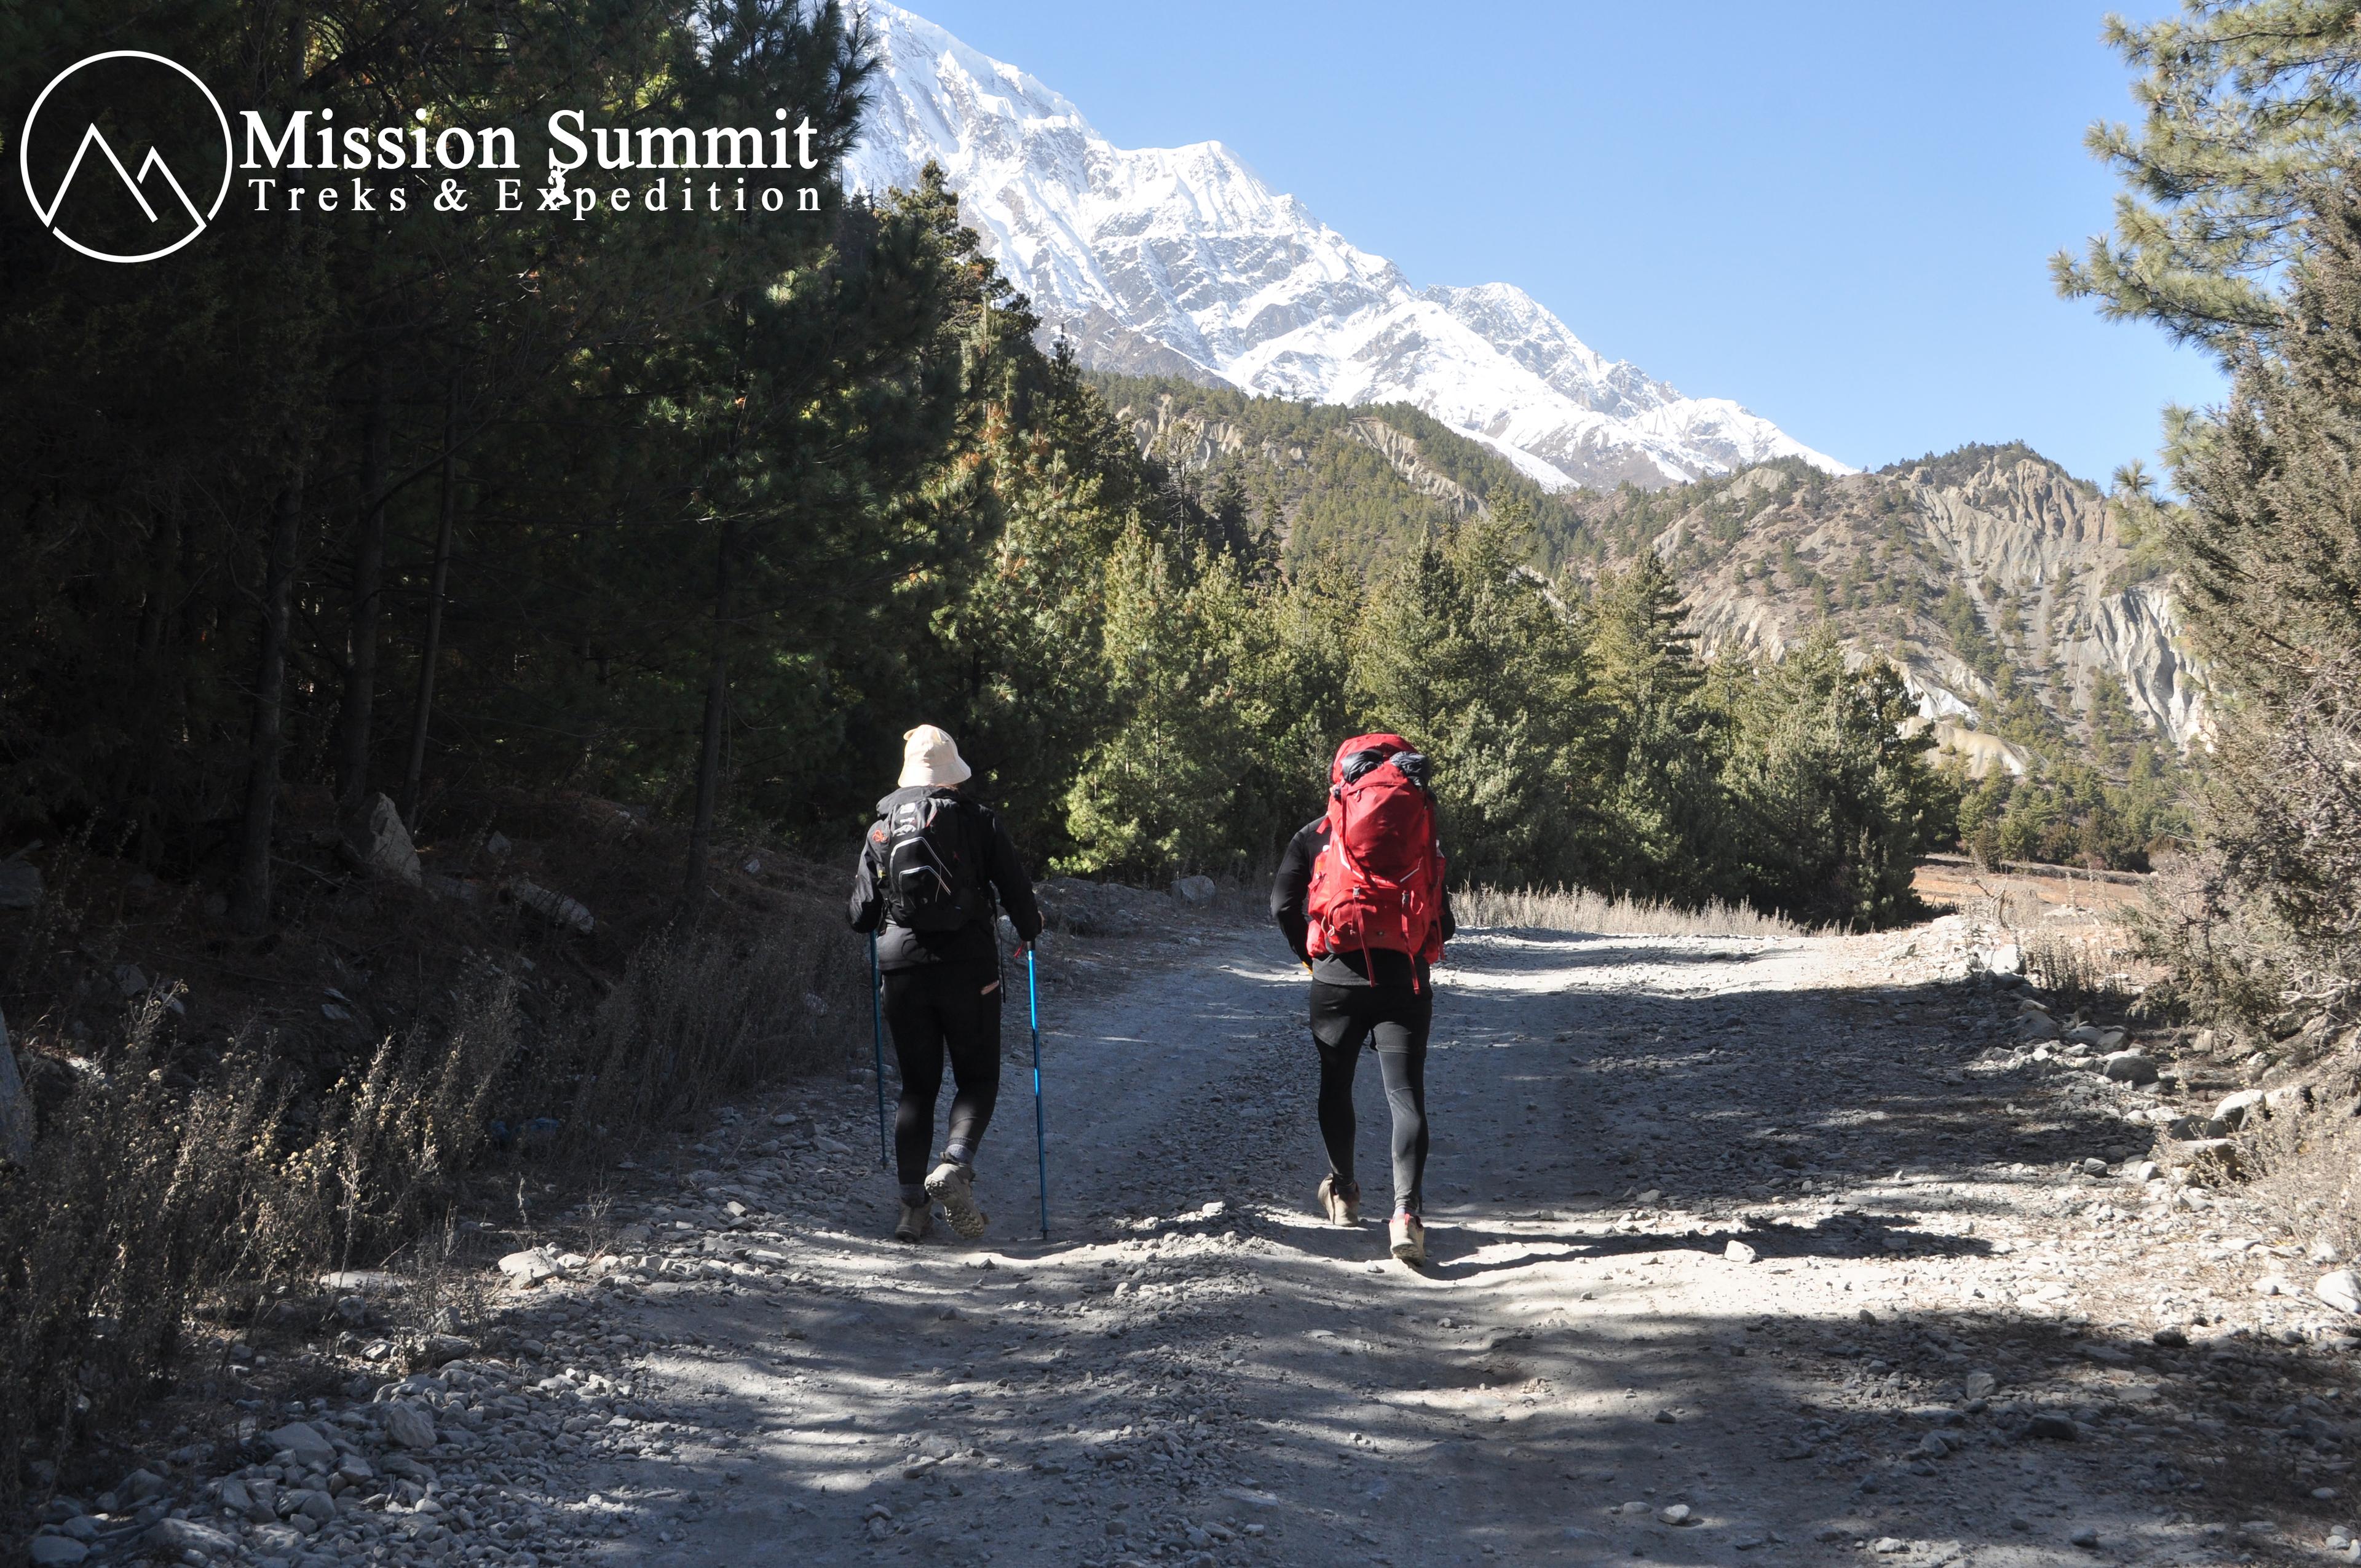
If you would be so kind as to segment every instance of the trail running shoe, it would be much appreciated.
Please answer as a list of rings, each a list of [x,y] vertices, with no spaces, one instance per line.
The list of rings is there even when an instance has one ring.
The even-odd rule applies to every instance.
[[[948,1223],[961,1237],[972,1241],[983,1235],[989,1219],[973,1200],[972,1170],[954,1162],[945,1161],[927,1179],[926,1187],[931,1197],[942,1205]]]
[[[921,1202],[917,1204],[903,1203],[900,1207],[900,1218],[895,1231],[895,1239],[900,1242],[916,1244],[922,1241],[930,1234],[932,1223],[931,1207],[927,1203]]]
[[[1391,1221],[1389,1226],[1390,1249],[1393,1256],[1408,1265],[1419,1265],[1426,1262],[1425,1229],[1419,1216],[1399,1212]]]
[[[1358,1204],[1360,1196],[1357,1184],[1339,1187],[1333,1173],[1323,1178],[1317,1190],[1317,1201],[1323,1213],[1334,1223],[1345,1226],[1356,1226],[1360,1222]]]

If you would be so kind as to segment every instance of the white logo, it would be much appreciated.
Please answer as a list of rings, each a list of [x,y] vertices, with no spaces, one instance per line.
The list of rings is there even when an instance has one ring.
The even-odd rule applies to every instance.
[[[28,113],[19,142],[20,178],[37,217],[58,239],[79,253],[102,261],[128,264],[154,260],[176,252],[202,235],[226,198],[235,156],[229,122],[217,99],[195,74],[175,61],[149,52],[125,49],[93,55],[65,69],[45,87]],[[219,187],[203,212],[159,146],[148,145],[135,175],[93,117],[85,123],[69,163],[46,199],[35,181],[32,159],[38,120],[52,94],[78,72],[106,61],[141,61],[172,73],[169,78],[148,70],[157,93],[185,98],[186,84],[194,88],[219,127],[223,156]],[[98,164],[109,166],[150,226],[142,231],[131,221],[118,225],[124,236],[106,230],[111,248],[77,238],[66,229],[74,215],[63,210],[87,164],[94,177],[101,173]],[[122,236],[141,235],[161,241],[168,235],[178,235],[157,247],[127,253]],[[202,149],[177,148],[173,150],[193,157]]]

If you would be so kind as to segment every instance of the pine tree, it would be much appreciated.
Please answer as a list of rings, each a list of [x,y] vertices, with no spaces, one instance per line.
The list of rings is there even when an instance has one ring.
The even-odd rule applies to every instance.
[[[2223,347],[2276,330],[2276,291],[2305,253],[2304,221],[2313,193],[2361,155],[2361,6],[2353,0],[2183,0],[2183,16],[2143,25],[2111,16],[2104,36],[2128,64],[2147,72],[2132,88],[2145,113],[2140,126],[2093,125],[2086,139],[2093,154],[2116,168],[2128,188],[2116,198],[2114,236],[2092,238],[2081,261],[2061,251],[2050,264],[2061,293],[2097,299],[2107,316],[2157,320],[2178,336]]]
[[[1733,730],[1724,776],[1735,809],[1738,849],[1752,900],[1807,920],[1871,928],[1905,916],[1917,907],[1911,887],[1916,856],[1948,829],[1944,784],[1922,764],[1927,738],[1905,739],[1897,727],[1913,711],[1897,672],[1882,663],[1850,672],[1835,632],[1825,628],[1775,663],[1750,669],[1727,660],[1715,672]]]
[[[1505,512],[1440,526],[1380,576],[1354,630],[1346,695],[1356,729],[1398,731],[1430,754],[1447,846],[1458,878],[1542,883],[1580,880],[1596,865],[1597,849],[1574,808],[1585,663],[1574,620],[1525,565],[1532,541],[1524,516]]]
[[[1590,678],[1586,723],[1593,762],[1598,876],[1616,890],[1691,901],[1743,895],[1730,875],[1727,803],[1718,777],[1721,763],[1719,714],[1701,698],[1704,677],[1675,584],[1657,555],[1649,551],[1625,572],[1603,574],[1586,603],[1583,625]]]
[[[2215,718],[2214,751],[2197,800],[2208,850],[2206,900],[2185,955],[2193,985],[2225,998],[2256,996],[2253,976],[2220,962],[2203,927],[2234,914],[2246,928],[2265,933],[2273,973],[2313,994],[2349,995],[2361,982],[2361,207],[2345,188],[2306,227],[2311,251],[2284,320],[2268,346],[2236,349],[2235,390],[2220,423],[2175,466],[2188,506],[2166,517],[2167,547],[2182,580],[2190,644],[2210,667]]]

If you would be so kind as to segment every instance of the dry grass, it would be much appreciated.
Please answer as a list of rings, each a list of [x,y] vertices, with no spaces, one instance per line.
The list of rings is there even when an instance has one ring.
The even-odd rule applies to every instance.
[[[1783,916],[1763,914],[1744,905],[1712,901],[1699,908],[1686,908],[1665,902],[1607,895],[1582,889],[1502,889],[1485,887],[1453,894],[1454,912],[1461,927],[1523,928],[1616,935],[1707,937],[1789,937],[1807,934],[1805,927]]]
[[[496,1106],[557,1122],[543,1151],[603,1157],[681,1116],[780,1076],[840,1067],[866,1033],[866,953],[821,904],[796,897],[755,927],[673,929],[645,941],[602,999],[529,1019],[512,980],[488,965],[438,1015],[389,1038],[324,1091],[285,1058],[282,1042],[251,1028],[192,1083],[174,1056],[168,999],[153,995],[136,1012],[127,1038],[82,1063],[60,1102],[46,1107],[30,1162],[0,1173],[0,1513],[15,1503],[31,1462],[62,1462],[82,1434],[125,1421],[189,1360],[201,1318],[235,1326],[273,1304],[313,1302],[321,1272],[398,1260],[412,1284],[398,1313],[412,1334],[456,1327],[480,1310],[481,1273],[456,1254],[452,1211],[494,1154],[490,1117]]]
[[[629,1138],[778,1077],[844,1066],[865,1038],[868,974],[865,948],[829,907],[796,898],[752,934],[669,932],[653,938],[635,954],[620,983],[598,1005],[561,1076],[577,1085],[562,1114],[569,1140],[577,1144]]]
[[[181,1347],[192,1304],[212,1287],[236,1277],[266,1285],[312,1249],[302,1229],[309,1204],[291,1188],[280,1143],[288,1109],[286,1092],[263,1053],[248,1041],[231,1053],[217,1086],[183,1094],[166,1088],[159,1042],[163,1006],[153,1002],[140,1012],[129,1041],[105,1064],[93,1063],[49,1121],[27,1166],[0,1171],[0,1503],[11,1502],[23,1474],[18,1461],[64,1453],[83,1429],[127,1417]]]
[[[2098,927],[2066,930],[2039,927],[2016,932],[2023,970],[2028,982],[2070,1007],[2114,1012],[2128,1008],[2136,999],[2135,942],[2121,927]]]
[[[286,1172],[296,1190],[315,1194],[332,1209],[319,1217],[325,1233],[337,1240],[336,1268],[353,1266],[356,1255],[411,1236],[441,1218],[489,1143],[487,1107],[497,1086],[518,1057],[520,1024],[513,987],[492,976],[463,1001],[453,1026],[441,1033],[423,1025],[381,1044],[363,1075],[340,1083],[325,1103],[317,1139],[290,1161]]]
[[[2251,1117],[2242,1143],[2241,1158],[2254,1171],[2247,1193],[2307,1247],[2326,1244],[2322,1257],[2332,1256],[2348,1265],[2361,1256],[2361,1105],[2340,1094],[2323,1104],[2284,1103],[2263,1120]]]
[[[430,1336],[440,1333],[464,1333],[469,1326],[482,1322],[492,1310],[498,1291],[497,1282],[482,1266],[485,1258],[468,1249],[446,1213],[442,1224],[414,1238],[387,1261],[402,1281],[400,1294],[381,1302],[386,1332],[412,1357]]]

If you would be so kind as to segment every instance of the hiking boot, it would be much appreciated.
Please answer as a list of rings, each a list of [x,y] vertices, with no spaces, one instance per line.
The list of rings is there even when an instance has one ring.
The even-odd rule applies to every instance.
[[[1419,1265],[1426,1262],[1425,1228],[1418,1216],[1405,1212],[1395,1215],[1389,1224],[1390,1251],[1395,1258],[1410,1265]]]
[[[906,1202],[900,1205],[900,1217],[894,1234],[895,1241],[914,1244],[923,1241],[931,1232],[932,1217],[930,1206],[925,1202],[911,1204]]]
[[[1360,1193],[1356,1183],[1339,1187],[1334,1173],[1323,1178],[1317,1190],[1317,1201],[1322,1212],[1334,1224],[1356,1227],[1360,1222],[1358,1204]]]
[[[989,1219],[976,1203],[972,1192],[972,1173],[967,1167],[947,1160],[937,1167],[925,1183],[928,1194],[942,1205],[947,1222],[960,1236],[970,1241],[982,1236]]]

